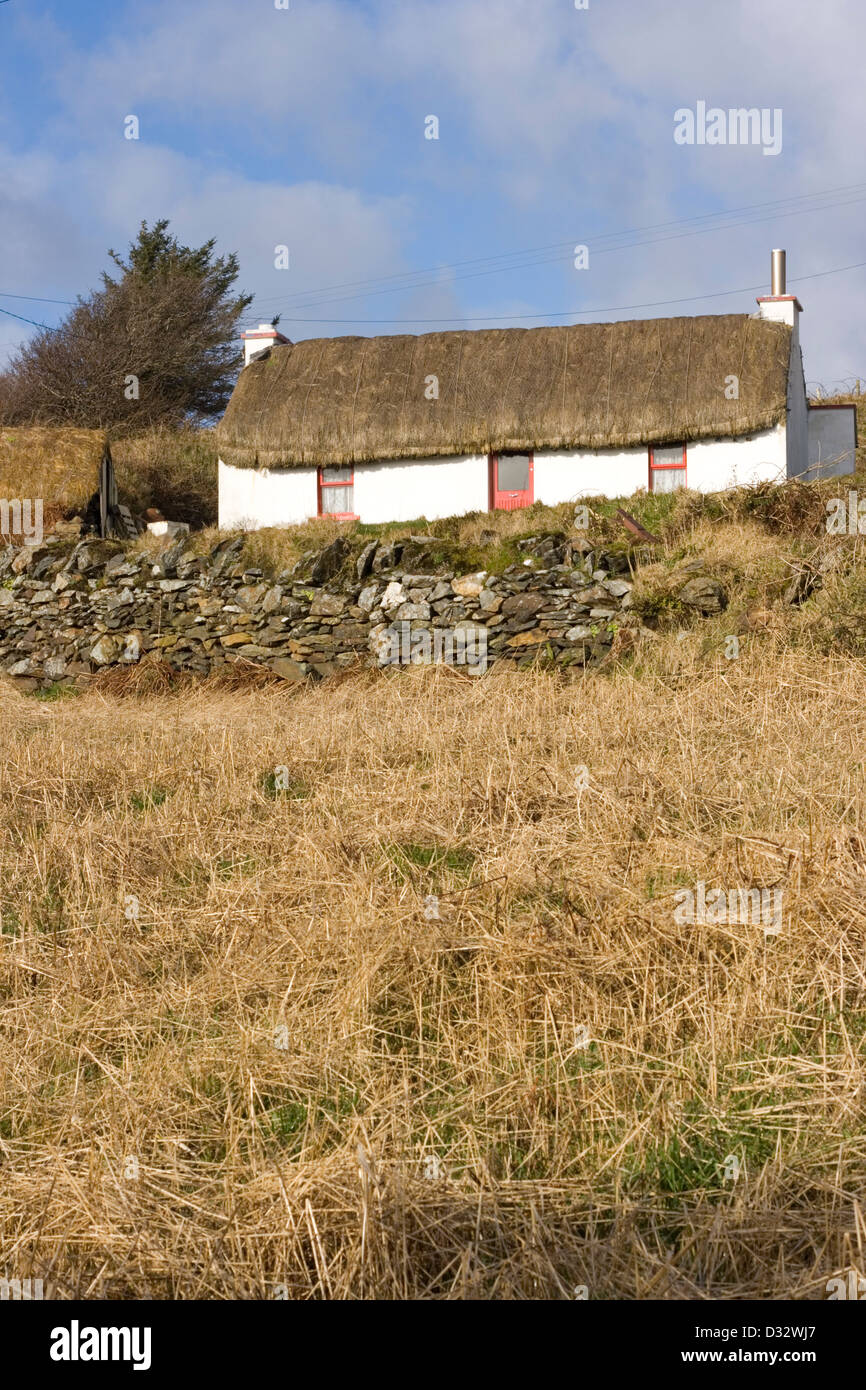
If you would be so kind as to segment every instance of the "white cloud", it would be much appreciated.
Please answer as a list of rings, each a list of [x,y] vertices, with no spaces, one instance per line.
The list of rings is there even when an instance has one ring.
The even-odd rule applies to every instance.
[[[3,194],[0,198],[0,240],[12,250],[10,276],[16,282],[0,288],[40,294],[47,283],[75,293],[93,287],[106,263],[109,244],[123,252],[142,219],[170,218],[172,231],[186,244],[199,244],[215,234],[218,252],[238,251],[242,272],[239,285],[260,295],[250,314],[279,310],[291,296],[339,280],[353,280],[405,269],[400,244],[410,218],[406,200],[399,197],[368,198],[354,190],[316,182],[285,185],[248,179],[239,174],[210,172],[197,161],[168,150],[140,147],[131,142],[119,145],[110,158],[87,155],[71,162],[43,158],[38,165],[19,157],[0,155]],[[27,332],[9,319],[0,328],[0,343],[13,344]],[[290,246],[290,270],[275,270],[275,246]],[[82,208],[88,209],[88,229],[75,222]],[[20,308],[21,313],[39,319],[38,305]],[[17,302],[4,300],[2,304],[18,313]],[[316,333],[309,326],[300,337]]]
[[[717,8],[683,1],[599,3],[577,12],[569,0],[338,0],[294,1],[289,12],[232,0],[156,0],[127,8],[113,38],[86,54],[54,36],[52,76],[77,136],[90,150],[61,161],[48,137],[12,168],[14,197],[4,188],[0,220],[28,286],[42,263],[56,274],[58,227],[71,275],[102,264],[103,243],[125,244],[141,217],[171,216],[177,234],[190,241],[217,234],[220,248],[240,251],[244,283],[271,295],[268,312],[298,289],[391,274],[405,267],[410,242],[423,264],[547,243],[571,235],[590,244],[598,231],[637,226],[853,182],[850,160],[866,101],[859,84],[840,80],[840,39],[856,50],[866,38],[866,9],[856,0],[826,0],[820,25],[784,0],[734,0]],[[787,244],[791,276],[858,260],[862,208],[852,207],[593,257],[591,274],[577,277],[567,264],[544,280],[528,271],[307,310],[333,317],[444,316],[471,302],[474,312],[602,305],[681,297],[766,280],[769,247]],[[673,111],[700,98],[712,104],[783,107],[785,140],[782,155],[770,160],[753,148],[680,147],[673,143]],[[803,325],[809,375],[833,376],[866,359],[866,335],[850,314],[855,278],[810,281],[798,290],[808,311]],[[670,312],[700,313],[754,307],[748,294],[743,300],[710,300]],[[143,119],[141,144],[121,140],[122,119],[131,110]],[[277,242],[290,244],[293,269],[284,276],[270,267]],[[423,142],[423,119],[432,112],[440,116],[440,142]],[[361,324],[303,326],[305,333],[364,331]],[[246,150],[260,176],[235,166]]]

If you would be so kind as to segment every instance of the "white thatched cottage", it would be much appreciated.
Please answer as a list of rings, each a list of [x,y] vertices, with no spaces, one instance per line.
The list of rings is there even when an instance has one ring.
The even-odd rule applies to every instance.
[[[763,480],[854,471],[854,407],[810,408],[806,395],[799,335],[800,302],[785,292],[784,252],[773,252],[773,293],[758,299],[758,312],[556,327],[309,340],[293,345],[268,324],[245,336],[247,361],[217,433],[219,445],[219,523],[223,527],[291,524],[319,514],[371,522],[429,519],[479,510],[526,507],[536,501],[552,504],[592,495],[627,496],[642,487],[658,492],[684,487],[707,491]]]

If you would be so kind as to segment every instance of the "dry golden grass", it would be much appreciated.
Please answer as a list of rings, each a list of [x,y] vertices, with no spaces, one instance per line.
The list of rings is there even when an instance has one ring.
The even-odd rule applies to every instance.
[[[99,486],[100,466],[105,447],[104,431],[65,427],[7,427],[0,428],[0,495],[4,498],[40,498],[43,503],[43,522],[46,530],[63,516],[76,511],[83,513],[89,500]]]
[[[119,491],[135,514],[155,505],[170,519],[186,521],[195,527],[209,526],[216,521],[218,508],[217,487],[217,458],[212,431],[208,429],[156,427],[137,434],[116,436],[111,443]]]
[[[658,638],[638,677],[625,668],[571,682],[537,671],[473,679],[440,669],[364,675],[310,690],[194,691],[120,701],[98,692],[46,705],[0,690],[5,739],[0,806],[0,1274],[41,1277],[57,1297],[272,1298],[280,1285],[293,1298],[569,1298],[584,1284],[593,1298],[820,1298],[833,1274],[864,1265],[866,985],[866,835],[863,782],[866,682],[860,662],[788,651],[771,634],[744,646],[740,661],[699,658],[700,633]],[[781,887],[785,924],[776,938],[751,925],[676,925],[673,893],[699,880],[716,887]],[[743,1164],[736,1182],[723,1177],[729,1154]]]

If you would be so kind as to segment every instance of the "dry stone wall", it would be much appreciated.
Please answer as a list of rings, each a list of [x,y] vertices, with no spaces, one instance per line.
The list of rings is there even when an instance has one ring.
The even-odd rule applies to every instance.
[[[369,542],[359,554],[342,537],[276,577],[244,563],[242,537],[222,541],[207,555],[196,555],[187,536],[169,545],[155,559],[112,542],[50,538],[40,547],[8,547],[0,555],[0,670],[29,690],[61,681],[85,685],[100,668],[160,659],[177,669],[205,674],[238,659],[259,663],[289,680],[323,677],[357,663],[382,665],[402,649],[392,635],[427,632],[435,650],[436,633],[483,632],[487,664],[505,661],[520,664],[539,658],[566,665],[600,662],[638,621],[630,613],[632,580],[625,555],[595,552],[588,541],[547,534],[519,542],[524,559],[499,574],[463,573],[432,564],[435,538],[415,537],[406,542]]]

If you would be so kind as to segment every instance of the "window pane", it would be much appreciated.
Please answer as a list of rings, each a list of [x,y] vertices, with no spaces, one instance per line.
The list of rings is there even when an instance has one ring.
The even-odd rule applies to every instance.
[[[333,486],[322,489],[322,514],[351,514],[353,510],[353,486]]]
[[[497,480],[498,491],[502,492],[519,491],[526,491],[529,486],[529,455],[512,454],[500,456],[498,463]]]
[[[686,470],[682,468],[667,468],[663,469],[652,469],[652,491],[656,493],[668,493],[686,485]]]
[[[326,484],[330,483],[333,484],[338,483],[351,484],[353,480],[353,471],[351,466],[344,466],[340,467],[327,467],[322,469],[322,482]]]
[[[676,445],[658,447],[654,447],[653,452],[653,462],[655,466],[667,464],[674,464],[681,465],[683,458],[683,447],[681,443]]]

